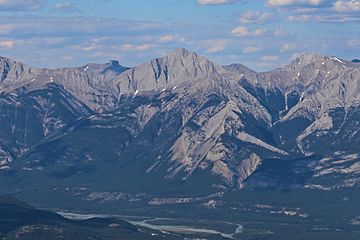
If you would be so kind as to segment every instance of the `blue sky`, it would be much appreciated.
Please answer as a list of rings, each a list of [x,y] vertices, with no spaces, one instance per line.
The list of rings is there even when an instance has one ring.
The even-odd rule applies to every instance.
[[[118,59],[124,66],[133,66],[153,58],[161,56],[178,47],[184,47],[205,56],[219,64],[227,64],[238,62],[259,71],[271,69],[287,63],[305,52],[316,52],[326,55],[335,55],[341,58],[351,59],[360,57],[360,0],[85,0],[0,0],[0,55],[17,59],[33,66],[46,67],[80,66],[90,62],[106,62],[110,59]]]

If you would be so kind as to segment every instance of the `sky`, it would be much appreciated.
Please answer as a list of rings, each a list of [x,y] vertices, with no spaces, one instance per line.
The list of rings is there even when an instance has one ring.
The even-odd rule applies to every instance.
[[[303,53],[314,52],[346,59],[360,58],[360,0],[0,0],[0,55],[12,58],[33,66],[50,68],[85,65],[90,62],[103,63],[116,58],[123,66],[134,66],[151,59],[165,55],[176,48],[183,47],[206,57],[219,64],[241,63],[257,71],[266,71],[288,63]]]

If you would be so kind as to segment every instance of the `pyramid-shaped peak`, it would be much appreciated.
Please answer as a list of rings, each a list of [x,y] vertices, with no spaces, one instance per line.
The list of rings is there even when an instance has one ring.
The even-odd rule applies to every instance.
[[[319,57],[323,58],[324,56],[318,53],[311,52],[307,52],[302,54],[298,57],[301,58],[319,58]]]
[[[288,69],[289,67],[292,69],[297,69],[306,67],[310,65],[313,65],[318,66],[322,64],[326,61],[326,57],[317,53],[304,53],[291,62],[290,64],[285,66],[285,69]]]
[[[173,60],[177,60],[192,61],[190,62],[197,61],[205,61],[209,62],[209,60],[204,57],[200,56],[196,53],[187,49],[183,48],[178,48],[173,51],[169,52],[165,57],[164,55],[164,59]]]
[[[170,52],[169,56],[170,55],[182,56],[197,55],[196,53],[184,48],[176,48],[174,51]]]
[[[187,76],[193,78],[200,77],[205,77],[214,73],[218,71],[221,67],[211,61],[205,57],[201,56],[196,53],[191,51],[184,48],[178,48],[171,52],[163,58],[162,67],[167,69],[175,75],[173,76],[179,75],[180,72],[186,73]]]
[[[198,55],[184,48],[178,48],[163,57],[154,59],[126,71],[117,79],[121,92],[131,92],[152,90],[159,89],[165,89],[171,86],[175,86],[183,82],[209,78],[211,76],[217,75],[224,69],[206,58]]]
[[[194,66],[202,69],[216,68],[220,67],[205,57],[197,54],[197,53],[184,48],[178,48],[171,52],[167,55],[162,58],[161,58],[164,64],[168,64],[169,66],[168,67],[181,68],[185,68],[183,70],[187,71],[191,69],[186,69],[188,68],[193,68]]]
[[[295,60],[295,61],[303,64],[309,64],[314,63],[321,60],[325,58],[326,57],[317,53],[304,53]]]

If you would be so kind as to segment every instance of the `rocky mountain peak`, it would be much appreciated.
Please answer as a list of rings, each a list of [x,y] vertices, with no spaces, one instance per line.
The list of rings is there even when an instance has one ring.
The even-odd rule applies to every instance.
[[[223,68],[213,63],[205,57],[200,56],[195,53],[183,48],[179,48],[163,57],[154,59],[150,61],[128,70],[121,74],[116,81],[119,87],[120,93],[128,93],[142,91],[154,90],[158,89],[162,90],[168,87],[173,87],[183,82],[199,79],[204,79],[210,76],[215,75],[224,70]]]
[[[317,53],[305,53],[301,55],[294,60],[297,64],[305,65],[313,63],[320,61],[325,57]]]
[[[255,77],[252,81],[257,84],[262,84],[264,88],[277,88],[284,92],[291,92],[294,90],[301,92],[306,88],[311,85],[320,87],[330,79],[334,77],[336,72],[338,74],[347,72],[350,68],[357,68],[356,64],[349,62],[351,61],[344,60],[334,56],[326,56],[314,53],[307,53],[298,57],[289,64],[268,72],[262,73]],[[259,83],[259,77],[263,80]]]
[[[330,58],[316,53],[306,53],[302,55],[293,60],[291,63],[280,68],[283,71],[290,71],[294,72],[307,71],[305,72],[313,71],[318,68],[327,63]]]
[[[339,150],[349,155],[357,150],[360,143],[359,127],[360,87],[360,68],[353,66],[360,65],[336,57],[313,54],[302,55],[290,64],[268,72],[257,73],[238,63],[222,67],[193,52],[180,48],[160,58],[154,59],[120,73],[106,69],[122,67],[115,61],[104,64],[88,64],[79,68],[41,69],[30,78],[19,74],[19,82],[14,82],[9,89],[14,94],[2,94],[1,114],[3,126],[0,142],[0,170],[18,169],[24,173],[44,174],[49,175],[48,164],[52,162],[64,167],[62,171],[70,177],[78,173],[68,169],[68,164],[72,164],[81,171],[89,166],[99,175],[116,176],[114,183],[122,182],[125,177],[139,174],[144,177],[143,182],[133,185],[142,189],[142,183],[157,186],[160,181],[180,181],[191,184],[198,177],[209,176],[207,189],[213,189],[213,183],[229,188],[239,188],[264,184],[271,186],[286,185],[290,187],[303,185],[303,181],[288,184],[287,178],[275,178],[279,175],[291,173],[294,179],[298,177],[299,167],[304,167],[307,179],[317,169],[328,171],[325,160],[319,168],[308,160],[321,154],[330,155]],[[338,167],[340,156],[334,156],[334,171],[345,173],[359,172],[359,165]],[[289,165],[287,161],[277,161],[277,159],[299,161],[299,165]],[[94,173],[83,171],[85,178],[94,179]],[[26,91],[13,90],[25,85]],[[112,164],[102,164],[113,159]],[[358,158],[352,157],[346,164]],[[119,92],[128,96],[119,96]],[[90,191],[96,191],[97,185]],[[115,183],[114,190],[119,186]]]
[[[328,67],[342,67],[344,66],[349,67],[353,67],[353,65],[350,61],[338,58],[339,57],[333,56],[327,56],[315,53],[305,53],[299,57],[294,60],[289,66],[295,67],[298,68],[305,68],[312,65],[313,66],[319,67],[323,66]]]
[[[178,58],[181,57],[185,57],[185,58],[189,56],[197,55],[196,53],[184,48],[176,48],[176,49],[168,54],[169,55],[173,55]]]
[[[119,61],[115,60],[110,60],[109,63],[111,66],[119,66],[119,64],[120,66]]]
[[[33,72],[36,72],[36,69],[33,69],[26,65],[21,62],[16,61],[9,58],[4,57],[0,57],[0,83],[4,88],[4,85],[13,85],[14,83],[18,83],[26,79],[30,78]]]
[[[130,68],[120,65],[120,64],[118,60],[110,60],[110,61],[107,65],[106,63],[107,68],[104,69],[103,72],[104,73],[108,71],[111,71],[117,73],[115,74],[119,74],[123,72],[128,69]]]
[[[244,71],[248,71],[255,72],[255,71],[249,68],[242,64],[238,63],[234,63],[227,65],[223,66],[223,68],[231,70],[235,70],[239,72]]]
[[[2,65],[6,63],[7,62],[15,62],[15,61],[6,57],[4,57],[0,56],[0,64]]]

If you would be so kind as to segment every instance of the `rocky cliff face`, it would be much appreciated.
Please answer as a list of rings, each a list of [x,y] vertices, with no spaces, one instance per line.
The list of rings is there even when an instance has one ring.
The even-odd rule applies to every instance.
[[[168,88],[173,88],[184,82],[197,79],[205,79],[214,75],[220,77],[219,72],[224,71],[221,67],[211,62],[207,59],[185,49],[181,48],[170,53],[164,57],[155,59],[128,70],[122,74],[115,80],[119,88],[120,94],[129,93],[137,94],[142,91],[156,90],[164,90]]]
[[[4,93],[10,93],[17,89],[22,88],[23,90],[30,91],[44,88],[48,85],[54,83],[61,85],[64,89],[92,109],[96,111],[105,111],[111,109],[113,109],[117,99],[117,89],[112,80],[114,78],[127,69],[126,67],[120,66],[115,60],[107,64],[88,64],[79,68],[63,68],[51,70],[49,69],[41,69],[33,68],[19,62],[4,58],[0,58],[0,70],[1,76],[0,87],[0,91]]]
[[[0,168],[4,169],[8,168],[7,164],[23,154],[27,151],[34,145],[38,143],[47,136],[83,116],[91,113],[91,111],[87,106],[80,102],[70,94],[61,86],[54,84],[50,84],[44,89],[40,89],[29,92],[25,92],[22,88],[8,94],[4,93],[0,93],[0,119],[1,123],[0,132]]]
[[[239,64],[235,64],[223,67],[184,49],[178,49],[168,55],[126,70],[115,62],[103,65],[89,64],[81,68],[49,70],[45,69],[34,69],[7,59],[2,61],[1,100],[11,114],[3,113],[2,118],[12,116],[10,120],[1,120],[10,124],[4,125],[1,137],[1,166],[4,171],[16,170],[15,178],[20,187],[28,175],[37,180],[50,175],[58,185],[68,183],[79,185],[86,184],[95,191],[99,191],[104,184],[111,190],[138,191],[147,192],[149,188],[157,186],[160,192],[187,191],[195,186],[201,186],[201,191],[208,193],[219,190],[252,187],[301,188],[315,186],[320,189],[354,186],[360,181],[357,155],[360,138],[358,132],[358,121],[360,69],[358,64],[341,59],[313,54],[303,55],[289,64],[269,72],[257,73]],[[36,187],[47,183],[32,182]]]

